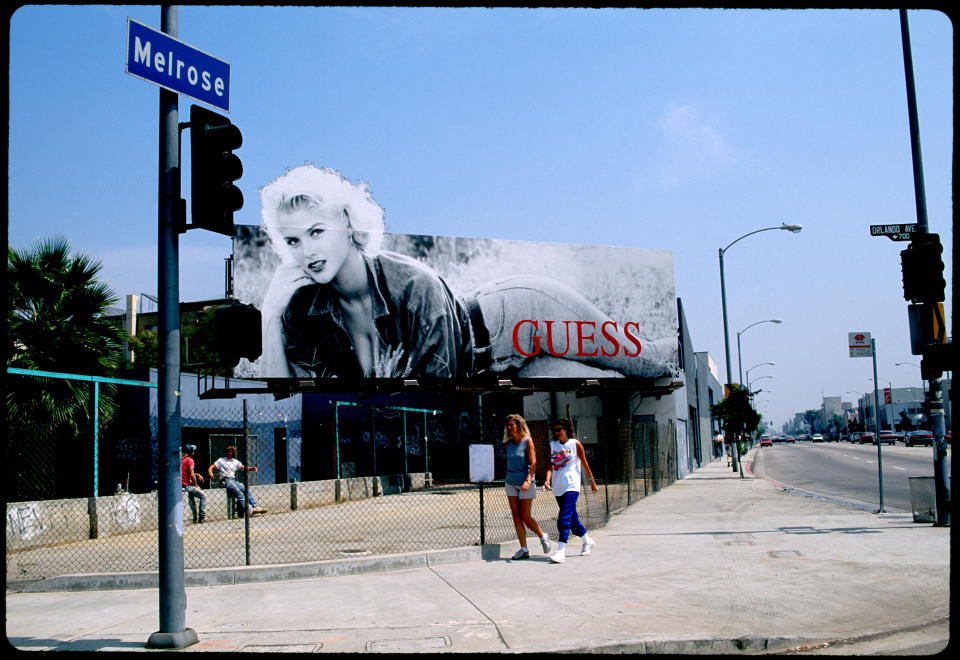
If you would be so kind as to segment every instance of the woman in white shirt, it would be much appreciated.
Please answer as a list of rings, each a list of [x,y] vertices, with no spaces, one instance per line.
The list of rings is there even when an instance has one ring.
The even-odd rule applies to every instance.
[[[587,473],[592,491],[596,493],[598,489],[587,461],[582,445],[572,436],[574,432],[572,422],[566,418],[561,418],[553,426],[554,439],[550,445],[550,463],[547,470],[544,487],[553,489],[559,508],[557,523],[559,535],[557,550],[550,558],[550,562],[559,563],[565,562],[565,550],[570,531],[584,540],[580,556],[590,555],[595,543],[580,520],[576,511],[576,503],[580,492],[581,476],[581,466]]]

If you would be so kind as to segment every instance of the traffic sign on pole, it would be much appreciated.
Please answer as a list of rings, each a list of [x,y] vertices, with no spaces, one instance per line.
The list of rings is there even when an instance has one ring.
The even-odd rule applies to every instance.
[[[127,74],[140,78],[170,91],[181,94],[224,111],[230,112],[230,94],[231,64],[208,54],[165,33],[128,18],[125,69]]]
[[[872,351],[871,336],[869,332],[852,332],[848,334],[848,343],[851,358],[856,357],[872,357]]]

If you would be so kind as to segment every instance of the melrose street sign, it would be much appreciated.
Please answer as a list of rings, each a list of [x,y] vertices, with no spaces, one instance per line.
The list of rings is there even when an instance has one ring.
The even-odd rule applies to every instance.
[[[870,225],[871,236],[885,236],[894,241],[906,241],[911,240],[911,235],[917,231],[918,223],[910,223],[906,224]]]
[[[203,52],[160,31],[155,30],[128,17],[127,24],[126,58],[125,69],[126,73],[227,112],[230,108],[231,64]]]

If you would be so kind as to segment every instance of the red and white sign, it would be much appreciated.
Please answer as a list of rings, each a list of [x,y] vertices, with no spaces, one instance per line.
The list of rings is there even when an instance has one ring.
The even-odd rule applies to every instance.
[[[872,342],[870,332],[852,332],[848,334],[848,341],[850,353],[850,357],[872,357]]]

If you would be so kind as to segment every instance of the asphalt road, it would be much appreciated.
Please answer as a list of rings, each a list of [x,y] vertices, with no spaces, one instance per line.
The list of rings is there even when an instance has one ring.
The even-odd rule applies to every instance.
[[[753,471],[778,483],[807,493],[865,508],[878,508],[880,495],[877,446],[846,443],[813,443],[802,442],[794,444],[777,443],[772,447],[763,447],[758,452]],[[883,469],[883,504],[886,511],[912,511],[908,476],[934,476],[933,450],[929,447],[913,447],[883,445],[881,455]],[[949,470],[951,452],[948,448],[947,458]]]

